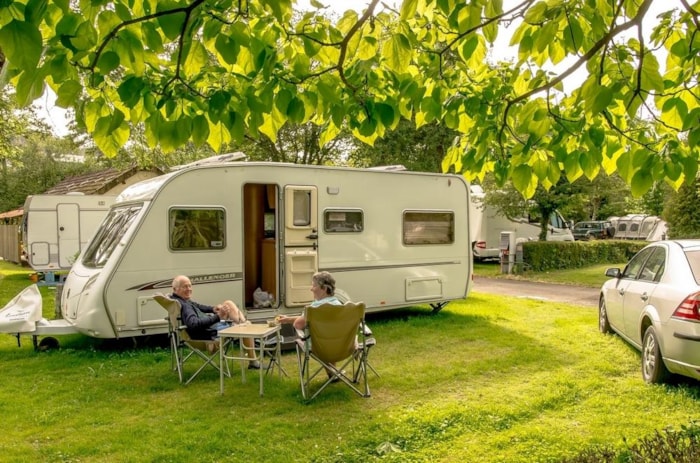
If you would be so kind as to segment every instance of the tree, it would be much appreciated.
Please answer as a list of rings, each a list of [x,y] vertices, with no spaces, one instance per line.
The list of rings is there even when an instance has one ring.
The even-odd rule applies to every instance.
[[[377,139],[372,146],[360,142],[349,154],[349,163],[358,167],[366,167],[396,165],[402,165],[412,171],[435,172],[441,172],[444,158],[456,135],[454,131],[434,122],[417,128],[414,122],[404,119],[393,129],[387,131],[383,137]]]
[[[459,139],[447,152],[442,169],[463,172],[472,180],[492,171],[500,184],[509,179],[528,198],[541,186],[548,189],[565,177],[569,181],[617,171],[637,197],[662,179],[675,187],[696,177],[700,147],[700,96],[698,88],[700,3],[680,0],[678,10],[662,12],[650,34],[645,20],[653,0],[564,0],[553,2],[526,0],[504,7],[504,1],[404,0],[399,11],[377,9],[381,0],[369,0],[364,13],[348,11],[335,22],[322,15],[322,3],[312,0],[317,9],[294,20],[291,0],[168,0],[81,2],[46,0],[7,0],[0,5],[0,48],[7,58],[1,74],[16,87],[19,101],[26,104],[40,96],[46,83],[57,92],[59,106],[76,106],[76,115],[103,152],[112,157],[129,140],[131,127],[143,122],[149,146],[159,145],[166,153],[190,141],[197,145],[208,144],[215,152],[232,141],[265,135],[274,143],[283,124],[313,122],[322,128],[320,143],[322,147],[346,127],[356,138],[371,144],[404,119],[415,121],[418,127],[435,122],[459,133]],[[502,63],[488,59],[489,46],[505,31],[502,26],[517,23],[509,42],[519,47],[517,61]],[[577,71],[584,72],[583,84],[568,92],[562,84]],[[666,53],[665,63],[660,63],[660,50]]]
[[[694,182],[693,184],[683,185],[678,192],[672,195],[668,202],[664,213],[664,217],[668,224],[669,228],[669,238],[677,239],[682,238],[700,238],[700,216],[697,212],[700,205],[700,191],[698,182]]]

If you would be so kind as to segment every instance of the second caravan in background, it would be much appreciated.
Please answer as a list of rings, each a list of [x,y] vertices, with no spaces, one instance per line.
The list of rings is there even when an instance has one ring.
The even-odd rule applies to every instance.
[[[501,232],[514,232],[516,242],[537,241],[541,230],[539,220],[531,217],[525,213],[520,217],[511,219],[501,214],[493,207],[484,203],[485,193],[480,185],[470,185],[469,213],[470,221],[470,237],[474,259],[481,260],[499,258],[500,250],[500,238]],[[573,235],[567,222],[557,210],[550,217],[547,229],[547,241],[574,241]]]

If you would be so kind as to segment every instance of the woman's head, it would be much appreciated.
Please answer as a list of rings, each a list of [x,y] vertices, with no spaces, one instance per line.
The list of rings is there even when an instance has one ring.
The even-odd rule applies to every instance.
[[[333,296],[335,292],[335,280],[330,273],[325,271],[322,271],[317,273],[312,276],[312,290],[317,299],[323,297]]]

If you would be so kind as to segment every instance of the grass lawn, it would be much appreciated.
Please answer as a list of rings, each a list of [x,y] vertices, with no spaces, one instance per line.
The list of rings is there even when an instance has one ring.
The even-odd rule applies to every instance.
[[[621,447],[668,427],[679,428],[697,417],[700,384],[681,380],[670,386],[649,386],[641,380],[639,354],[617,337],[598,334],[596,309],[549,302],[492,296],[475,292],[467,300],[450,303],[437,315],[422,306],[367,316],[378,342],[369,359],[382,377],[370,377],[371,398],[363,399],[341,384],[333,385],[310,404],[303,403],[299,389],[295,353],[284,353],[283,364],[290,378],[266,378],[265,397],[259,397],[255,375],[242,385],[238,369],[227,383],[224,396],[219,395],[219,376],[212,370],[183,387],[170,369],[170,354],[164,343],[153,340],[145,346],[121,346],[81,336],[61,336],[61,349],[35,353],[28,337],[19,348],[13,335],[0,335],[0,408],[2,423],[0,460],[16,462],[255,462],[259,461],[330,462],[556,462],[593,446],[610,445]],[[0,262],[0,307],[29,283],[26,270]],[[46,316],[53,314],[52,292],[44,287]]]
[[[599,288],[609,278],[604,275],[607,268],[616,267],[623,269],[626,263],[612,264],[601,264],[578,269],[569,269],[543,272],[527,271],[522,274],[505,274],[501,273],[500,264],[494,261],[478,263],[474,263],[474,271],[476,275],[487,277],[492,277],[516,279],[521,279],[531,281],[566,284]]]

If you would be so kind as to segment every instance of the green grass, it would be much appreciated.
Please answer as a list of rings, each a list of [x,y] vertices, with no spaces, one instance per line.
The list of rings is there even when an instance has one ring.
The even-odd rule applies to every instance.
[[[218,373],[209,371],[183,387],[170,369],[169,351],[152,340],[147,347],[123,347],[80,336],[61,337],[61,349],[36,353],[26,338],[20,348],[12,335],[0,335],[0,397],[2,461],[20,462],[228,462],[269,461],[330,462],[556,462],[593,446],[612,445],[620,448],[670,426],[678,428],[695,418],[700,392],[697,382],[683,381],[667,386],[648,386],[641,379],[639,354],[617,337],[598,334],[596,309],[549,302],[492,296],[475,292],[467,300],[451,303],[435,316],[426,308],[412,308],[367,316],[378,341],[369,359],[382,378],[370,377],[372,398],[362,399],[340,384],[333,385],[310,404],[304,404],[299,390],[295,355],[289,351],[282,356],[289,378],[266,378],[265,397],[259,397],[256,376],[242,385],[238,371],[227,381],[225,395],[219,395]],[[25,271],[0,263],[0,307],[29,283]],[[46,290],[46,300],[53,312],[50,290]]]
[[[571,269],[542,272],[527,271],[522,274],[502,274],[500,264],[494,262],[474,263],[474,271],[477,276],[520,279],[531,281],[566,284],[599,288],[608,278],[605,274],[606,269],[613,267],[624,268],[625,263],[593,265],[588,267],[577,269]]]

